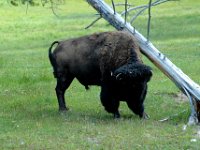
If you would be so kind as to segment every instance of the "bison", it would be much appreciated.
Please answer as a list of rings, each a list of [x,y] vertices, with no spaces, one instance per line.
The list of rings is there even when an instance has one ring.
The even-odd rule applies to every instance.
[[[122,31],[115,31],[113,32],[106,32],[94,34],[72,39],[67,40],[63,41],[56,41],[52,43],[49,49],[49,59],[54,71],[54,75],[57,80],[57,84],[55,88],[59,106],[59,110],[62,111],[68,110],[68,107],[66,107],[64,94],[67,89],[75,77],[88,90],[90,85],[96,85],[101,87],[101,91],[100,96],[101,102],[107,112],[114,114],[114,118],[119,118],[120,114],[118,110],[120,101],[126,101],[129,108],[136,114],[143,118],[148,117],[144,111],[143,103],[147,92],[147,83],[150,79],[152,75],[151,68],[143,64],[140,55],[140,50],[138,45],[136,41],[132,35],[126,32]],[[57,45],[52,53],[52,49],[55,44]]]

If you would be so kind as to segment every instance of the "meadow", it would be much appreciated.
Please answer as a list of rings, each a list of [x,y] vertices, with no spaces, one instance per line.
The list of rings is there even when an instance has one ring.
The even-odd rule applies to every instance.
[[[150,119],[146,120],[141,120],[129,110],[125,103],[121,103],[120,110],[122,118],[117,120],[113,119],[112,115],[105,112],[100,102],[99,95],[100,88],[94,86],[88,91],[75,80],[73,82],[65,95],[70,110],[66,113],[59,113],[55,90],[56,81],[53,76],[52,71],[53,71],[48,59],[48,48],[53,41],[71,38],[91,34],[95,32],[111,31],[116,30],[102,19],[92,27],[87,30],[83,29],[95,19],[95,10],[83,0],[67,0],[65,4],[60,6],[57,12],[60,17],[56,17],[48,6],[43,7],[41,6],[29,7],[26,15],[26,6],[22,5],[15,7],[3,1],[0,2],[0,114],[0,150],[15,149],[37,149],[84,150],[88,149],[95,150],[101,150],[120,149],[124,150],[141,149],[148,149],[152,150],[159,149],[165,150],[172,149],[199,149],[200,145],[200,126],[186,126],[190,112],[189,101],[181,95],[180,90],[157,68],[143,55],[144,62],[153,68],[153,76],[148,85],[148,93],[145,102],[145,110],[150,115]],[[200,3],[196,0],[181,0],[181,1],[165,3],[152,9],[152,15],[151,34],[150,39],[152,43],[186,74],[197,83],[200,84],[200,8]],[[135,21],[134,26],[142,33],[146,35],[147,15],[143,14]],[[162,122],[158,121],[167,117],[170,118],[166,121]]]

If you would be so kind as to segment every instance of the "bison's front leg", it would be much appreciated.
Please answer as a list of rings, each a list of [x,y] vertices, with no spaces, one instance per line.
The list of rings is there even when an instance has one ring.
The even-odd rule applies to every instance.
[[[65,94],[66,89],[68,88],[71,83],[73,79],[72,77],[67,77],[69,78],[63,77],[58,77],[57,79],[57,83],[56,88],[55,88],[58,101],[59,107],[59,111],[64,111],[68,110],[68,107],[66,107],[64,94]]]
[[[140,116],[138,117],[145,119],[149,118],[147,114],[144,111],[144,107],[143,103],[145,99],[147,92],[147,86],[146,84],[142,84],[140,85],[135,89],[134,94],[133,96],[128,98],[127,103],[128,107],[136,114]]]
[[[101,87],[101,91],[100,96],[101,102],[107,112],[112,113],[113,113],[115,119],[116,118],[120,118],[120,114],[118,110],[119,106],[119,101],[116,101],[113,96],[111,90],[110,92],[110,88],[105,85]]]
[[[148,116],[144,111],[144,106],[145,105],[136,103],[128,101],[127,100],[127,104],[130,109],[137,115],[139,115],[139,117],[143,119],[147,119],[148,117]]]

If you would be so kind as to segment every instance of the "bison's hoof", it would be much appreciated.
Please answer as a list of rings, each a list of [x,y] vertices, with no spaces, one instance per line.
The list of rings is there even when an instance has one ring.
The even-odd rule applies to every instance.
[[[59,112],[65,112],[69,110],[69,108],[67,107],[62,107],[64,108],[59,108]]]
[[[149,119],[151,117],[149,115],[144,112],[143,111],[143,116],[142,114],[141,119]]]
[[[120,114],[119,113],[115,113],[114,115],[114,119],[119,119],[120,118]]]

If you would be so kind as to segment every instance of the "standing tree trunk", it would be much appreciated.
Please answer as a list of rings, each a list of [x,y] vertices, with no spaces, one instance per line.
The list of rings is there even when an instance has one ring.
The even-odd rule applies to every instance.
[[[177,67],[163,54],[157,50],[153,44],[149,41],[147,39],[128,23],[117,13],[108,5],[102,0],[87,0],[88,3],[93,6],[93,8],[97,10],[104,19],[106,20],[113,26],[118,30],[126,30],[134,35],[134,37],[138,40],[141,50],[145,56],[149,58],[165,75],[169,77],[184,94],[188,96],[190,102],[191,108],[191,116],[190,116],[188,124],[195,124],[199,123],[200,119],[200,86],[194,82]]]

